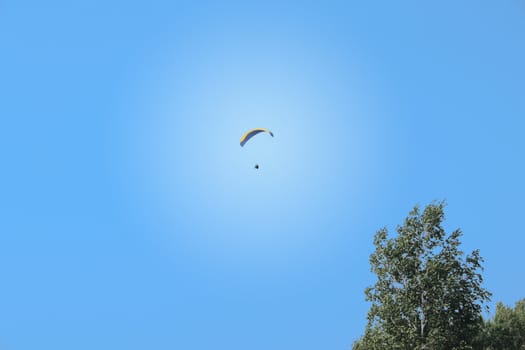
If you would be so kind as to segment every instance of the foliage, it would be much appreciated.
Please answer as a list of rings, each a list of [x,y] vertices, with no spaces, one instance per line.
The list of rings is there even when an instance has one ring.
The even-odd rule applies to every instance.
[[[487,321],[482,339],[482,343],[479,349],[488,350],[525,350],[525,298],[516,303],[514,309],[510,307],[504,306],[501,302],[496,305],[496,314],[492,320]]]
[[[483,325],[481,314],[483,302],[490,300],[491,294],[482,287],[482,258],[477,249],[467,256],[459,249],[461,232],[459,229],[447,234],[442,226],[444,219],[444,202],[429,204],[422,213],[417,205],[405,220],[403,225],[397,227],[397,236],[389,239],[386,227],[375,233],[374,242],[375,250],[370,257],[371,269],[377,276],[376,283],[365,290],[366,300],[372,303],[368,316],[368,322],[364,336],[354,344],[354,350],[387,349],[433,349],[438,350],[471,349]]]

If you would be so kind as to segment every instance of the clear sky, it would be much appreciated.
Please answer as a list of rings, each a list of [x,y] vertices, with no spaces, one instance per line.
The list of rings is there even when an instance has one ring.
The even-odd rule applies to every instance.
[[[493,300],[511,304],[525,296],[523,273],[525,170],[525,5],[520,1],[416,1],[320,2],[80,1],[2,1],[0,7],[0,347],[7,349],[274,349],[348,349],[365,328],[368,307],[362,291],[374,281],[368,262],[374,232],[385,225],[393,231],[414,205],[446,199],[447,229],[463,228],[464,251],[479,248],[485,260],[485,286],[494,293]],[[238,138],[254,126],[272,129],[276,137],[260,134],[241,149]]]

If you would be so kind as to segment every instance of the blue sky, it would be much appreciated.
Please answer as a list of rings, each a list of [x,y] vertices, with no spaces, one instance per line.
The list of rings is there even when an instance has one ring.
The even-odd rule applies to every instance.
[[[8,349],[346,349],[365,330],[367,305],[363,290],[374,281],[368,262],[374,232],[385,225],[393,231],[415,204],[447,199],[447,229],[462,228],[465,252],[479,248],[485,260],[485,286],[494,293],[493,300],[512,304],[524,296],[522,251],[525,241],[523,232],[525,96],[525,6],[518,1],[442,1],[432,4],[413,1],[355,3],[339,2],[200,2],[148,1],[35,2],[0,1],[0,157],[2,164],[0,176],[0,345]],[[276,136],[258,135],[241,149],[239,137],[252,127],[268,127]]]

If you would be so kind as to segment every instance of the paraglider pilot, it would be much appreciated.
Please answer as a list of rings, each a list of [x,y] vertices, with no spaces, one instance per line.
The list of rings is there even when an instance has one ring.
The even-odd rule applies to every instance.
[[[274,137],[273,133],[269,130],[264,128],[257,128],[250,130],[243,135],[240,140],[240,146],[243,147],[246,143],[249,140],[255,135],[259,133],[267,133],[272,137]],[[255,164],[254,169],[258,170],[259,168],[259,164]]]

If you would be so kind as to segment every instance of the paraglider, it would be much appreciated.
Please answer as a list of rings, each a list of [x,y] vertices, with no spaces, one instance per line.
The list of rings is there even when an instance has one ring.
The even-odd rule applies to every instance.
[[[248,131],[241,137],[240,142],[240,146],[242,147],[254,136],[262,132],[263,132],[267,133],[273,137],[274,136],[272,132],[270,130],[263,128],[255,128]]]
[[[255,128],[248,131],[241,137],[240,142],[240,146],[242,147],[254,136],[260,133],[267,133],[271,136],[274,137],[273,133],[268,129],[262,128]],[[258,170],[260,166],[258,165],[260,164],[255,164],[254,169]]]

